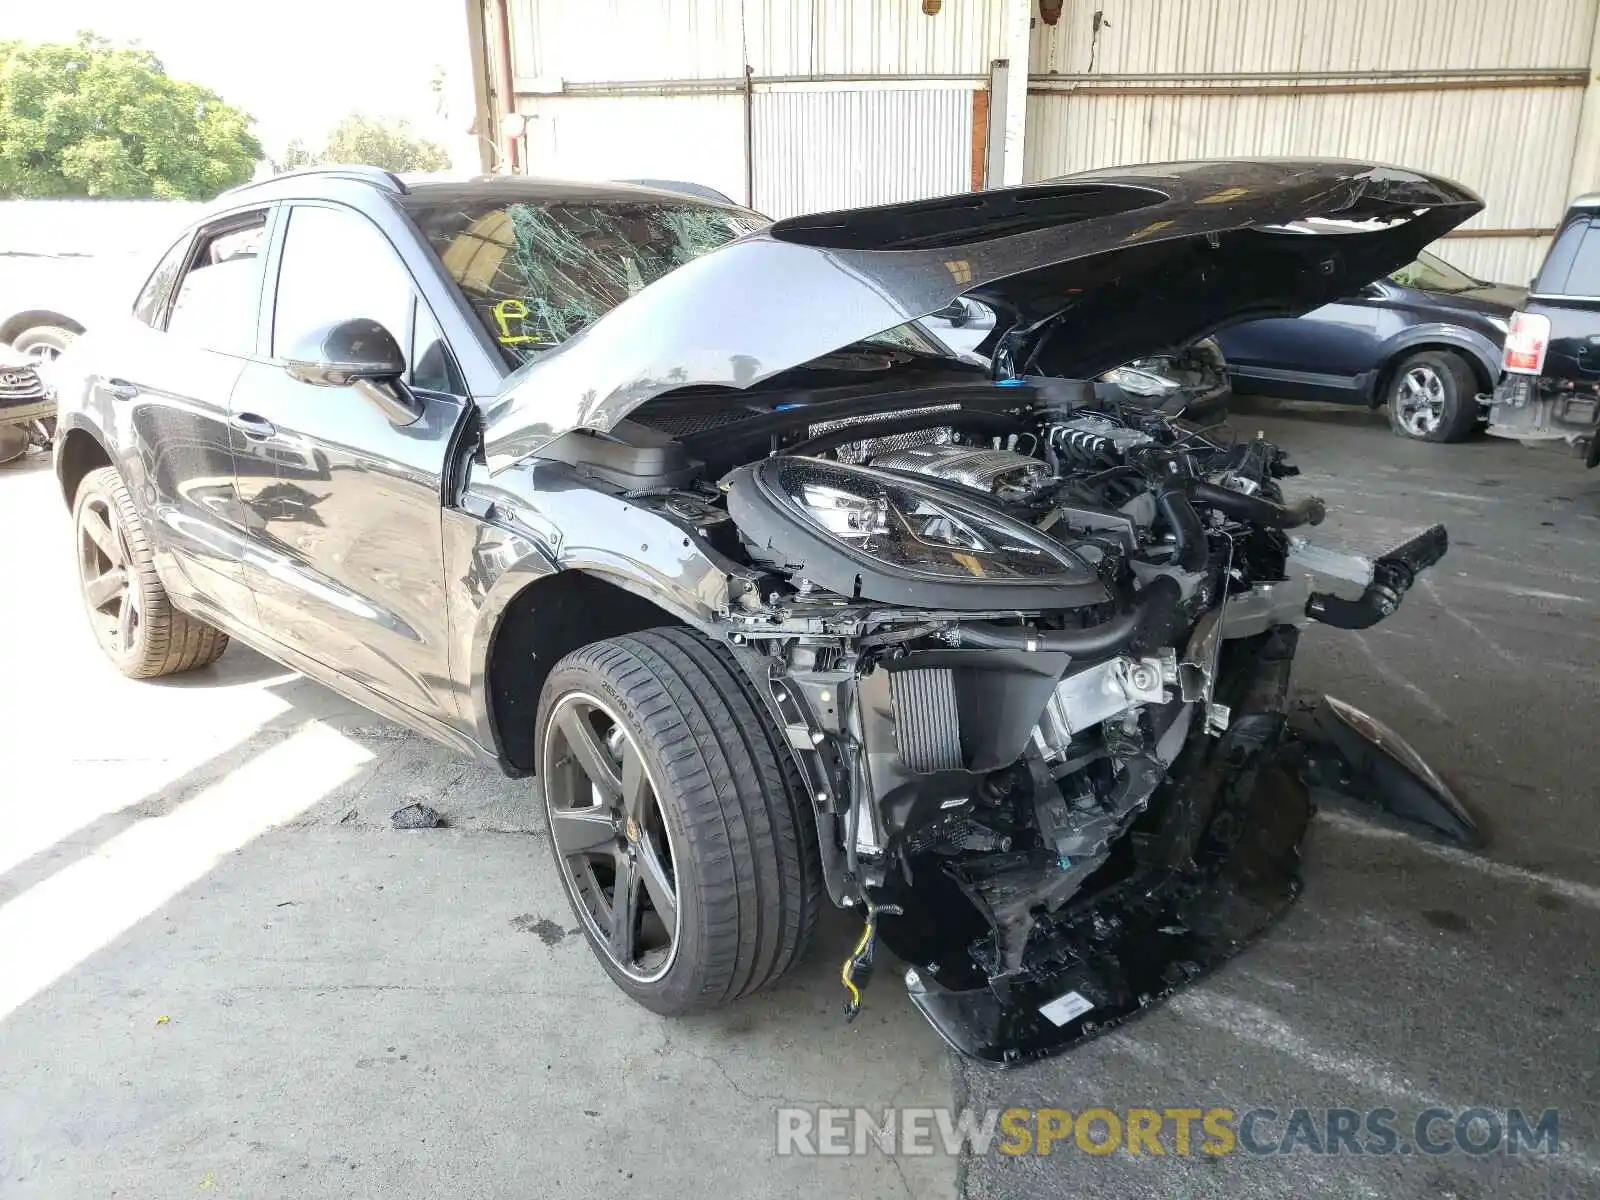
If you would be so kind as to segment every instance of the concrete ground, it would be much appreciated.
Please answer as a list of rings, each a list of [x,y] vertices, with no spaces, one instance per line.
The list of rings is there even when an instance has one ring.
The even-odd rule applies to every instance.
[[[236,646],[212,669],[169,683],[127,683],[101,661],[77,604],[66,516],[42,463],[0,469],[0,617],[8,657],[0,719],[0,1196],[596,1194],[771,1196],[1581,1196],[1600,1192],[1600,842],[1592,733],[1600,724],[1600,476],[1561,456],[1480,440],[1452,448],[1404,444],[1365,414],[1270,410],[1235,420],[1291,448],[1329,501],[1374,514],[1446,520],[1453,551],[1392,620],[1360,636],[1314,627],[1304,638],[1298,684],[1345,697],[1395,724],[1448,775],[1491,832],[1489,852],[1478,857],[1397,836],[1359,810],[1324,811],[1308,837],[1304,899],[1261,943],[1159,1011],[1065,1057],[1004,1074],[950,1059],[884,970],[858,1022],[842,1024],[835,973],[852,929],[834,919],[804,970],[770,994],[711,1017],[663,1022],[624,1000],[588,955],[555,880],[532,786],[488,774]],[[798,1159],[774,1155],[776,1104],[918,1105],[996,1107],[1395,1108],[1405,1120],[1428,1106],[1560,1109],[1562,1152],[1552,1158],[1088,1156],[1066,1145],[1048,1157]],[[396,832],[388,814],[418,799],[448,814],[451,829]]]

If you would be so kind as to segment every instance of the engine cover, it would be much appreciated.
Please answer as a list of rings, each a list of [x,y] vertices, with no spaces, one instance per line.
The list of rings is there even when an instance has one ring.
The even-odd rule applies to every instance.
[[[1049,467],[1039,460],[1010,450],[945,444],[916,446],[875,456],[870,462],[874,467],[914,473],[955,482],[993,494],[1031,491],[1050,479]]]

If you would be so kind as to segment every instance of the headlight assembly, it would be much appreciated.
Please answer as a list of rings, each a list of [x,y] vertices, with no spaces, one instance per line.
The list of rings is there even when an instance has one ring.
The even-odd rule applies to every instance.
[[[729,481],[729,512],[756,550],[769,552],[773,562],[846,596],[972,611],[980,609],[1062,607],[1099,603],[1108,598],[1091,565],[1077,554],[975,496],[895,473],[799,456],[778,456],[736,471]]]

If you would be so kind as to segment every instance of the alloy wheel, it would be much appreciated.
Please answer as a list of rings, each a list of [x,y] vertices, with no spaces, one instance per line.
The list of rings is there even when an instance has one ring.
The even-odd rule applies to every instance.
[[[564,697],[552,712],[546,732],[541,777],[550,827],[565,885],[588,932],[617,969],[638,982],[649,983],[664,977],[676,958],[681,923],[674,846],[650,772],[632,735],[609,707],[593,696],[574,692]]]
[[[1445,383],[1437,371],[1426,364],[1409,368],[1398,382],[1396,393],[1399,423],[1411,436],[1424,437],[1435,431],[1443,420],[1446,397]]]
[[[109,501],[100,495],[93,495],[82,506],[79,524],[79,560],[81,585],[90,617],[103,642],[119,657],[131,653],[137,641],[141,619],[138,588],[131,574],[131,557],[121,525],[112,512]]]

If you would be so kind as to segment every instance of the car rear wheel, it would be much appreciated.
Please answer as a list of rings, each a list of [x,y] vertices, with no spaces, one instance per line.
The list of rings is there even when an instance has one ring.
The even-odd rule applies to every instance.
[[[229,640],[219,629],[174,609],[155,572],[150,546],[128,490],[114,468],[103,468],[90,472],[81,483],[74,503],[74,531],[82,595],[92,628],[103,651],[123,674],[131,678],[154,678],[202,667],[219,659]]]
[[[557,663],[541,694],[538,720],[540,777],[558,873],[590,947],[616,984],[645,1007],[666,1016],[712,1007],[771,984],[802,957],[813,935],[823,894],[814,820],[791,761],[742,675],[721,649],[691,630],[663,629],[592,643]]]
[[[1424,351],[1409,356],[1398,363],[1389,378],[1387,409],[1392,429],[1400,436],[1433,442],[1455,442],[1463,440],[1471,434],[1478,420],[1477,385],[1472,369],[1459,355],[1446,351]]]

